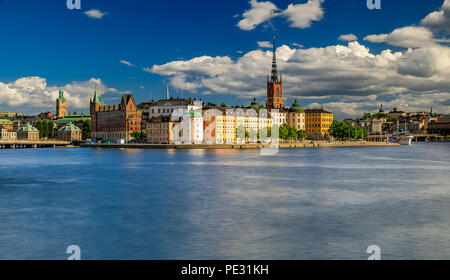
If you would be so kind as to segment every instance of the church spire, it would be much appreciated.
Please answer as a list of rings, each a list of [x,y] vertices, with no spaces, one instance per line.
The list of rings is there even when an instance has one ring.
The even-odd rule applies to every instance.
[[[170,98],[169,86],[167,82],[166,87],[166,100],[169,100]]]
[[[279,83],[278,74],[277,65],[276,48],[276,42],[274,37],[273,46],[273,56],[272,67],[271,78],[270,82]]]

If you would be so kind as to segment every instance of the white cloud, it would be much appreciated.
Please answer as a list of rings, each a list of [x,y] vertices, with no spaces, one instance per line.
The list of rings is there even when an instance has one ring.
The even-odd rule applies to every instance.
[[[291,27],[304,29],[310,27],[313,21],[319,21],[323,18],[324,12],[322,6],[323,0],[309,0],[303,4],[289,4],[286,10],[280,12],[276,5],[269,1],[259,2],[256,0],[250,0],[251,9],[246,11],[243,15],[243,19],[236,25],[241,29],[247,31],[255,29],[258,25],[270,20],[271,18],[282,16],[287,18]]]
[[[108,14],[105,12],[103,12],[97,9],[92,9],[90,10],[85,12],[84,14],[89,17],[92,18],[96,19],[100,19],[104,17],[104,16]]]
[[[120,60],[120,64],[121,63],[128,66],[133,67],[135,67],[135,65],[128,61],[124,60]]]
[[[446,95],[429,95],[433,92],[450,91],[450,47],[433,44],[397,52],[387,49],[378,54],[372,53],[369,48],[353,40],[346,45],[335,45],[322,48],[311,48],[307,49],[291,48],[285,45],[278,47],[277,52],[279,70],[283,73],[284,93],[287,98],[297,98],[301,100],[311,100],[318,99],[335,100],[333,110],[343,115],[367,110],[382,103],[390,104],[386,100],[394,100],[401,105],[410,108],[421,108],[419,100],[426,104],[439,102],[437,97]],[[253,50],[234,60],[228,57],[210,57],[206,56],[184,61],[175,61],[162,65],[156,65],[149,69],[149,72],[169,77],[172,87],[195,92],[208,92],[237,95],[242,98],[249,98],[255,96],[266,96],[265,79],[270,70],[272,55],[271,51]],[[450,105],[440,105],[439,109],[450,111]],[[410,96],[406,103],[399,102],[404,96]],[[353,105],[353,111],[344,106],[348,103]],[[432,96],[436,98],[425,102]]]
[[[286,10],[282,12],[282,15],[287,17],[291,24],[290,26],[292,27],[304,29],[310,27],[313,21],[319,21],[323,18],[324,12],[322,6],[323,0],[308,0],[308,2],[303,4],[290,4]]]
[[[267,41],[261,41],[257,42],[257,43],[260,48],[272,48],[273,46],[271,42]]]
[[[10,83],[6,83],[0,82],[0,106],[4,107],[15,108],[19,107],[24,109],[23,113],[36,113],[42,110],[54,111],[56,98],[58,97],[60,86],[48,86],[45,78],[37,77],[24,77]],[[100,94],[105,92],[124,93],[113,88],[109,88],[104,85],[100,79],[91,78],[89,81],[75,82],[61,86],[65,93],[70,109],[85,109],[89,108],[89,100],[93,95],[95,86]]]
[[[433,33],[428,29],[424,27],[409,26],[396,29],[389,34],[369,35],[363,39],[374,43],[386,43],[393,46],[406,47],[410,47],[412,48],[426,46],[432,44],[437,41],[433,37]]]
[[[257,25],[269,20],[276,16],[276,12],[278,9],[275,4],[269,1],[261,2],[256,1],[258,0],[250,0],[251,9],[246,11],[243,15],[243,20],[239,21],[237,25],[240,29],[248,31],[255,29]]]
[[[340,36],[339,36],[338,40],[343,41],[357,41],[358,39],[356,35],[352,34],[344,34]]]
[[[430,28],[438,31],[443,30],[444,30],[450,33],[450,0],[445,0],[443,4],[441,9],[438,11],[433,12],[427,15],[421,22],[424,25]]]

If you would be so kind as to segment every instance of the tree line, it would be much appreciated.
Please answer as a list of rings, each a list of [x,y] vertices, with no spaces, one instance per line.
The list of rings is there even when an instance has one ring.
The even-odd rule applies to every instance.
[[[356,126],[350,125],[348,124],[344,121],[339,122],[341,121],[334,120],[330,130],[330,134],[335,138],[339,140],[352,139],[367,139],[369,134],[369,133],[366,127]]]

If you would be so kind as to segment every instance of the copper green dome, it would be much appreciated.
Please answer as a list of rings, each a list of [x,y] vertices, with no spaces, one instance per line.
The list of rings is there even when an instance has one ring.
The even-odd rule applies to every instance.
[[[292,106],[289,110],[289,112],[296,113],[303,113],[304,111],[304,110],[300,105],[296,99],[294,103]]]
[[[259,110],[260,106],[256,99],[255,97],[250,106],[252,109]]]
[[[67,131],[70,132],[81,132],[81,129],[75,125],[70,122],[70,123],[67,124],[58,130],[61,132]]]
[[[0,119],[0,125],[13,125],[13,124],[10,120],[4,119]]]
[[[28,123],[23,126],[24,127],[19,128],[17,132],[39,132],[39,130],[31,125],[31,124]]]

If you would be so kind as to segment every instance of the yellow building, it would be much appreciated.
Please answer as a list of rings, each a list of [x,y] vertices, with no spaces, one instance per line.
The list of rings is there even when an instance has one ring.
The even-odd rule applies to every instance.
[[[309,139],[323,139],[328,137],[328,134],[334,119],[333,114],[322,109],[306,109],[305,112],[305,126],[307,135]]]
[[[250,139],[254,139],[255,143],[257,140],[259,131],[270,128],[271,126],[271,119],[267,116],[260,116],[260,112],[254,108],[244,108],[240,107],[232,108],[209,106],[203,108],[204,116],[204,127],[206,131],[205,137],[213,138],[217,144],[242,144],[250,140],[245,137],[246,131]],[[205,115],[208,110],[209,112]]]

